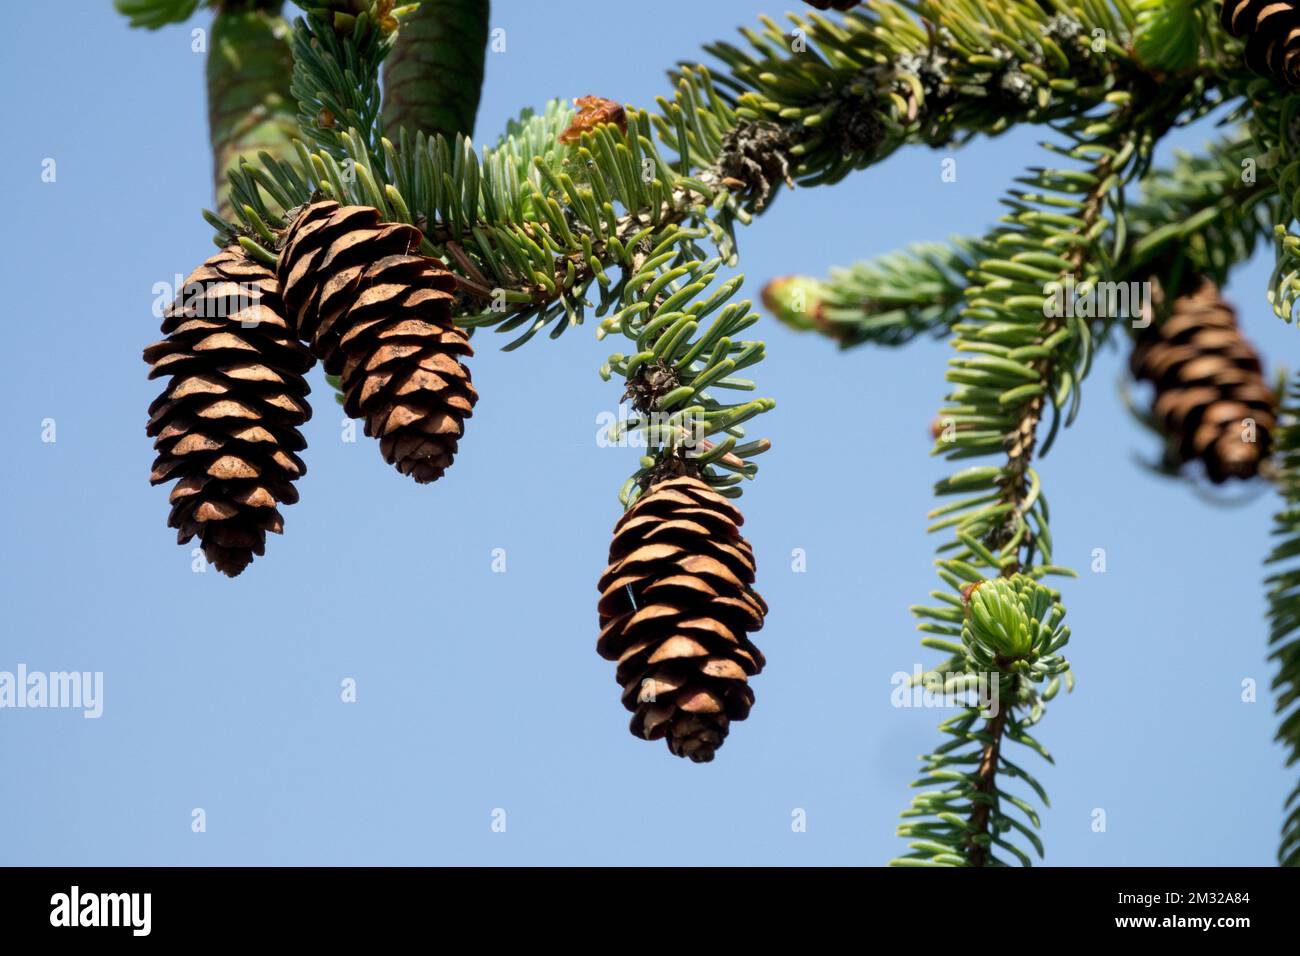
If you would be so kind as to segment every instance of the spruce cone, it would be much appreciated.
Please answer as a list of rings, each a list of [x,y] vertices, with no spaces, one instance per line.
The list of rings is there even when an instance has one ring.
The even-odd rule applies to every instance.
[[[433,482],[449,467],[477,396],[460,356],[472,355],[467,335],[450,321],[456,279],[438,260],[412,252],[423,239],[414,226],[380,222],[380,212],[368,206],[345,206],[327,200],[304,208],[283,238],[279,272],[285,305],[298,333],[330,374],[341,375],[346,414],[364,419],[366,435],[379,438],[384,459],[421,483]]]
[[[441,134],[451,143],[459,132],[469,136],[474,130],[484,71],[485,50],[489,35],[489,3],[484,0],[442,0],[436,3],[424,3],[402,18],[393,49],[383,62],[382,125],[395,143],[398,129],[405,127],[413,138],[419,130],[430,136]]]
[[[263,150],[278,160],[296,159],[292,141],[299,136],[296,101],[290,89],[293,63],[288,40],[291,31],[279,12],[279,4],[219,3],[212,25],[206,69],[207,78],[209,138],[212,145],[214,189],[219,217],[236,222],[236,214],[230,199],[231,184],[227,172],[243,159],[260,166],[256,156]]]
[[[208,559],[223,573],[235,577],[258,555],[264,555],[266,531],[282,532],[283,520],[277,506],[299,500],[293,481],[306,471],[297,454],[306,444],[296,426],[309,419],[308,386],[302,375],[314,362],[288,326],[273,273],[233,244],[212,257],[188,277],[175,302],[165,310],[162,330],[167,338],[144,349],[144,360],[153,366],[149,377],[173,376],[162,394],[151,404],[147,430],[158,452],[151,477],[152,485],[179,478],[171,493],[170,527],[179,528],[178,543],[185,544],[197,534]]]
[[[730,721],[745,719],[755,698],[746,681],[764,667],[763,655],[749,640],[746,633],[760,629],[768,607],[753,588],[755,565],[751,547],[740,534],[741,512],[697,478],[683,476],[660,482],[649,489],[616,523],[606,572],[600,577],[598,610],[602,627],[597,647],[600,656],[619,662],[616,674],[625,708],[635,712],[629,728],[634,735],[648,739],[664,737],[671,752],[698,762],[710,761],[728,733]]]
[[[1234,310],[1221,297],[1217,285],[1203,278],[1195,290],[1174,299],[1163,322],[1153,323],[1140,333],[1129,363],[1134,377],[1154,382],[1155,392],[1152,413],[1167,437],[1172,464],[1179,465],[1201,458],[1211,482],[1221,483],[1232,477],[1250,479],[1269,454],[1275,419],[1276,395],[1265,383],[1258,355],[1240,333]],[[1255,424],[1248,429],[1247,418]]]
[[[1246,39],[1245,62],[1249,68],[1263,75],[1272,75],[1291,87],[1300,86],[1300,5],[1294,0],[1224,0],[1221,10],[1221,23],[1232,35]]]

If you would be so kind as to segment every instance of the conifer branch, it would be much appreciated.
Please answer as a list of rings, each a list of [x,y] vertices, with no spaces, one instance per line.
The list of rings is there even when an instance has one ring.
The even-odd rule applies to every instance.
[[[1063,313],[1041,323],[1035,348],[1042,350],[1041,357],[1027,364],[1035,385],[1004,439],[1006,462],[997,481],[999,490],[991,510],[998,513],[981,537],[988,550],[997,549],[996,571],[1003,577],[1015,577],[1025,570],[1045,572],[1032,566],[1035,549],[1050,560],[1024,522],[1032,494],[1037,494],[1038,480],[1030,466],[1047,397],[1058,389],[1062,356],[1069,365],[1066,375],[1077,375],[1072,384],[1075,395],[1086,368],[1076,373],[1079,367],[1065,348],[1047,345],[1059,337],[1063,346],[1086,327],[1082,322],[1072,334]],[[1118,149],[1105,147],[1086,177],[1092,182],[1077,210],[1076,242],[1064,258],[1056,282],[1085,273],[1091,264],[1088,257],[1097,255],[1091,238],[1102,221],[1102,206],[1117,183],[1116,165],[1122,169],[1132,155],[1132,138],[1124,137]],[[992,837],[989,827],[998,804],[997,774],[1010,705],[985,721],[986,739],[980,753],[979,768],[971,796],[973,805],[965,845],[968,861],[971,866],[983,866],[993,857],[984,836]],[[1023,686],[1019,674],[1007,674],[1011,702],[1034,690]],[[969,558],[978,563],[983,555],[973,536],[957,559]],[[973,363],[957,361],[953,363],[968,373]],[[1046,515],[1040,517],[1038,535],[1046,532]],[[1003,361],[1012,361],[1010,352],[1003,352]],[[975,295],[989,295],[988,286]],[[998,397],[1001,405],[1008,392]]]
[[[1251,258],[1260,239],[1271,238],[1278,213],[1276,188],[1267,173],[1253,174],[1254,149],[1248,136],[1234,134],[1212,142],[1200,153],[1177,152],[1172,166],[1153,169],[1141,179],[1141,196],[1123,211],[1128,244],[1121,259],[1114,264],[1114,278],[1121,282],[1158,280],[1166,290],[1179,288],[1185,276],[1203,276],[1222,286],[1234,266]],[[826,279],[798,275],[771,281],[764,290],[764,304],[776,318],[795,329],[818,331],[847,348],[865,344],[891,346],[905,344],[918,334],[946,335],[960,314],[962,298],[979,255],[977,238],[963,237],[944,243],[922,243],[844,268],[833,268]],[[1099,337],[1108,336],[1114,323],[1098,324]]]
[[[773,279],[763,290],[763,303],[776,319],[799,331],[817,331],[847,348],[868,344],[887,346],[901,346],[924,334],[945,336],[960,316],[968,275],[981,255],[976,239],[958,236],[947,243],[921,243],[843,268],[833,268],[829,277],[821,280],[803,275]]]
[[[200,0],[114,0],[114,7],[120,13],[128,17],[131,27],[155,30],[170,24],[183,22],[191,17],[198,8]]]
[[[392,9],[392,0],[360,0],[343,6],[360,11],[356,14],[343,12],[328,0],[307,0],[302,4],[309,14],[295,22],[291,43],[293,59],[292,92],[297,101],[300,131],[312,144],[341,163],[351,157],[341,137],[344,130],[357,131],[372,165],[382,168],[384,161],[380,115],[381,101],[379,67],[392,48],[401,15],[410,13],[412,8]]]
[[[1295,559],[1300,553],[1300,421],[1300,380],[1291,389],[1283,423],[1276,436],[1277,450],[1275,456],[1278,490],[1283,502],[1274,519],[1273,535],[1279,540],[1264,563],[1281,566],[1265,579],[1269,608],[1271,659],[1277,662],[1278,670],[1272,682],[1279,722],[1276,738],[1287,750],[1286,766],[1293,767],[1300,763],[1300,653],[1300,568]],[[1282,827],[1282,836],[1277,855],[1282,866],[1300,866],[1300,787],[1299,783],[1288,796],[1284,809],[1287,814]]]
[[[1251,138],[1242,130],[1210,143],[1202,153],[1176,152],[1173,166],[1154,170],[1141,181],[1141,197],[1127,210],[1128,248],[1117,270],[1123,280],[1142,279],[1154,274],[1167,290],[1181,287],[1183,275],[1203,276],[1223,286],[1235,266],[1250,259],[1260,241],[1271,237],[1280,212],[1277,189],[1270,176],[1253,168],[1256,157]]]
[[[677,93],[653,115],[639,111],[642,122],[626,141],[596,135],[589,151],[556,150],[537,141],[555,131],[563,106],[523,121],[481,160],[464,143],[432,140],[369,144],[366,168],[379,192],[392,188],[438,252],[455,240],[485,276],[494,268],[505,309],[485,310],[469,320],[476,325],[504,324],[523,310],[563,325],[581,294],[557,295],[555,278],[574,274],[573,292],[584,293],[597,270],[627,264],[618,251],[642,223],[707,225],[728,262],[734,259],[732,226],[766,207],[787,177],[804,184],[837,181],[852,168],[865,168],[908,141],[944,144],[979,133],[999,133],[1018,121],[1039,122],[1084,113],[1126,82],[1144,96],[1155,81],[1119,42],[1131,24],[1122,18],[1095,27],[1082,6],[1051,14],[1034,5],[1017,5],[1008,21],[992,28],[974,8],[927,2],[910,7],[874,1],[838,22],[816,15],[792,18],[792,34],[765,19],[762,31],[744,30],[749,49],[721,43],[706,48],[728,68],[724,74],[685,65],[676,74]],[[1198,116],[1217,102],[1202,73],[1192,72],[1177,79],[1188,93],[1177,102],[1180,114]],[[334,134],[311,133],[345,167],[354,153]],[[335,117],[340,130],[354,125],[363,139],[365,126],[351,122],[367,113],[365,94],[347,117]],[[303,80],[299,85],[305,121],[321,99]],[[315,82],[326,87],[337,77],[322,67],[311,71]],[[603,210],[604,200],[620,206],[625,198],[633,202],[621,212]],[[674,158],[649,141],[652,126]],[[345,43],[338,54],[365,60]],[[916,14],[938,25],[927,32]],[[1091,30],[1110,30],[1103,43]],[[620,241],[607,247],[607,231]]]
[[[1252,107],[1251,130],[1261,167],[1266,170],[1279,192],[1281,209],[1274,228],[1276,248],[1275,267],[1271,278],[1268,299],[1276,315],[1291,324],[1300,309],[1300,224],[1300,143],[1300,94],[1276,96],[1266,81],[1258,80],[1247,85],[1245,94]]]
[[[1082,118],[1064,126],[1072,145],[1048,148],[1086,167],[1035,170],[1006,201],[1012,211],[980,246],[991,251],[974,270],[961,320],[953,326],[954,357],[946,377],[956,386],[940,416],[942,430],[934,449],[951,460],[1000,454],[1004,464],[968,466],[936,486],[937,494],[975,495],[931,512],[932,530],[951,529],[953,537],[940,547],[939,575],[955,592],[930,592],[943,606],[913,608],[923,631],[944,636],[922,643],[949,652],[948,679],[966,687],[977,678],[999,686],[1005,711],[986,712],[982,731],[973,730],[982,708],[970,707],[940,728],[955,738],[926,758],[924,783],[944,780],[948,789],[915,797],[898,832],[911,839],[909,853],[893,862],[905,865],[1001,865],[995,847],[1005,850],[1027,865],[1030,858],[1008,838],[1014,829],[1042,856],[1035,810],[999,784],[999,773],[1025,780],[1046,804],[1043,790],[1004,753],[1007,739],[1047,753],[1025,730],[1041,718],[1045,701],[1054,696],[1070,666],[1056,653],[1069,638],[1058,594],[1035,583],[1046,574],[1073,574],[1053,564],[1046,502],[1030,460],[1046,451],[1062,421],[1077,412],[1080,385],[1091,363],[1091,323],[1051,302],[1067,281],[1092,284],[1111,274],[1123,240],[1106,249],[1102,243],[1120,211],[1124,185],[1142,172],[1161,127],[1160,103],[1142,104],[1118,95],[1108,116]],[[1053,424],[1041,444],[1037,429],[1049,408]],[[974,762],[974,774],[953,769]]]

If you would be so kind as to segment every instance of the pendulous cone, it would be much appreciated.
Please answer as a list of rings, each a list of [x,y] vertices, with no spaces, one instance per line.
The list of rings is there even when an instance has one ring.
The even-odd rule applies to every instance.
[[[295,503],[299,496],[293,482],[307,470],[297,453],[307,445],[297,427],[311,417],[304,374],[315,361],[298,341],[286,317],[272,270],[247,257],[237,244],[214,255],[188,277],[176,300],[164,311],[163,340],[144,349],[144,358],[152,367],[149,377],[172,376],[165,389],[150,407],[147,429],[158,453],[151,476],[152,485],[174,480],[168,526],[178,529],[178,543],[184,544],[198,536],[207,559],[228,576],[237,576],[265,547],[266,532],[282,533],[283,521],[278,505]]]
[[[398,142],[398,129],[407,128],[413,142],[418,131],[431,137],[441,133],[450,143],[458,133],[468,136],[473,133],[483,79],[485,52],[489,34],[489,3],[484,0],[442,0],[423,4],[403,17],[392,51],[383,61],[382,125],[393,143]]]
[[[419,230],[410,225],[383,222],[376,208],[322,201],[303,208],[283,237],[278,270],[287,311],[299,335],[323,363],[327,373],[340,376],[346,413],[363,420],[366,435],[378,438],[384,459],[420,483],[433,482],[450,466],[477,396],[462,358],[473,355],[466,333],[452,323],[451,308],[457,280],[439,260],[416,253],[423,239]]]
[[[728,734],[730,722],[745,719],[755,698],[747,680],[762,670],[765,658],[747,635],[761,628],[768,606],[753,588],[755,564],[752,550],[740,533],[742,513],[698,478],[683,476],[655,483],[616,523],[608,565],[599,582],[598,614],[602,628],[596,649],[601,656],[618,664],[616,674],[625,707],[633,712],[630,732],[646,739],[664,738],[671,753],[698,762],[710,762]]]
[[[280,161],[295,157],[293,140],[299,136],[296,101],[291,91],[292,59],[288,40],[291,30],[279,12],[279,3],[219,3],[212,25],[206,69],[207,77],[209,138],[212,145],[214,188],[219,216],[234,223],[237,215],[230,198],[231,185],[228,172],[243,160],[258,166],[258,154],[264,151]]]
[[[1233,36],[1246,39],[1245,62],[1250,69],[1265,76],[1271,75],[1288,87],[1300,87],[1300,4],[1293,0],[1224,0],[1221,9],[1221,23]]]
[[[1213,282],[1201,278],[1191,291],[1173,299],[1163,321],[1149,325],[1139,334],[1129,361],[1134,378],[1152,381],[1156,389],[1151,413],[1168,440],[1171,463],[1181,465],[1197,460],[1203,461],[1208,478],[1217,484],[1232,478],[1252,478],[1269,453],[1276,422],[1276,395],[1264,380],[1259,357],[1239,329],[1235,312]]]

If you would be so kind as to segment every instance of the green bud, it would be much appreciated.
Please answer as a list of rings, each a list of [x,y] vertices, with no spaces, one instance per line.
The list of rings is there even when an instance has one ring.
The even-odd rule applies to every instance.
[[[1136,4],[1136,28],[1133,38],[1133,48],[1143,66],[1153,70],[1176,72],[1193,68],[1199,55],[1202,24],[1197,0],[1139,0]]]
[[[797,330],[803,331],[824,328],[825,322],[821,314],[820,284],[815,279],[799,276],[791,276],[771,280],[762,290],[762,302],[771,314],[783,323]]]
[[[973,589],[968,604],[968,624],[974,637],[1001,656],[1013,660],[1024,658],[1031,652],[1033,641],[1030,620],[1022,604],[1022,598],[1016,585],[1008,579],[998,578],[986,582]]]

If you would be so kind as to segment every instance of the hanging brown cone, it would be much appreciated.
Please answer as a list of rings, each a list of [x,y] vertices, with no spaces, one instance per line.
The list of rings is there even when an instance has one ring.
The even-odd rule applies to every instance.
[[[1129,362],[1134,377],[1155,383],[1152,415],[1168,439],[1171,458],[1177,466],[1200,458],[1211,481],[1221,483],[1232,477],[1245,479],[1254,476],[1270,451],[1277,396],[1265,383],[1258,354],[1240,333],[1233,308],[1224,302],[1215,283],[1202,279],[1190,292],[1173,299],[1163,322],[1153,323],[1140,332]]]
[[[1224,0],[1221,10],[1221,23],[1231,34],[1246,40],[1245,61],[1250,69],[1263,75],[1272,75],[1290,87],[1300,86],[1300,4],[1293,0]]]
[[[466,333],[450,319],[456,277],[437,260],[414,252],[423,240],[420,231],[411,225],[381,222],[380,212],[369,206],[344,206],[327,200],[303,208],[282,240],[278,272],[289,317],[328,373],[341,376],[346,414],[363,419],[366,435],[379,438],[384,459],[422,484],[438,479],[451,464],[477,396],[461,357],[473,355]]]
[[[175,302],[165,310],[162,330],[167,338],[144,349],[144,360],[153,366],[149,377],[173,376],[164,391],[151,406],[147,430],[158,452],[151,477],[153,485],[179,478],[171,494],[170,526],[178,529],[178,543],[185,544],[198,535],[207,558],[222,572],[233,577],[264,552],[266,532],[282,533],[283,521],[277,505],[295,503],[299,496],[292,482],[306,472],[298,454],[306,444],[297,426],[309,419],[308,386],[302,375],[314,362],[287,322],[272,270],[247,257],[238,245],[232,245],[210,258],[188,277]]]
[[[761,628],[768,607],[752,586],[755,569],[753,551],[738,530],[744,518],[732,504],[696,477],[682,476],[655,484],[623,515],[615,526],[608,567],[600,579],[598,611],[602,628],[597,647],[600,656],[618,662],[616,675],[625,708],[635,712],[629,728],[634,735],[648,739],[665,738],[672,753],[699,762],[709,762],[727,735],[731,721],[746,719],[754,698],[747,679],[761,671],[765,658],[746,635]]]

